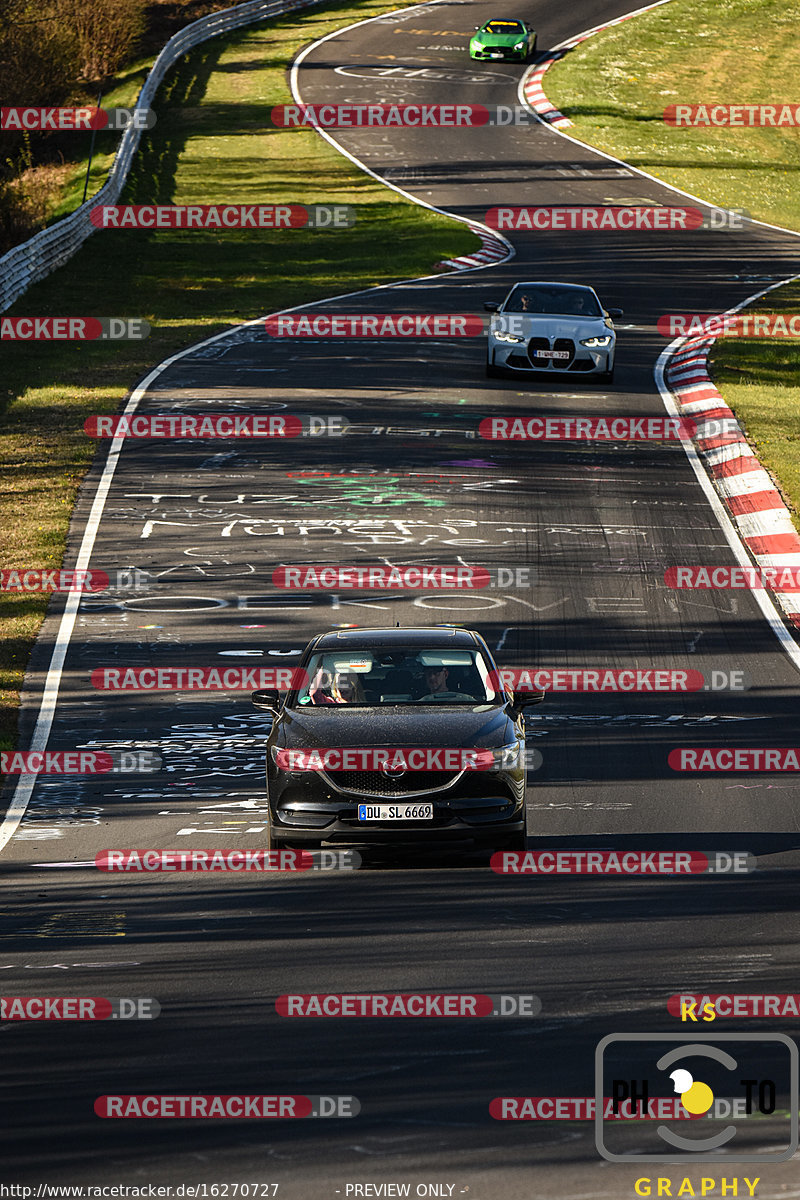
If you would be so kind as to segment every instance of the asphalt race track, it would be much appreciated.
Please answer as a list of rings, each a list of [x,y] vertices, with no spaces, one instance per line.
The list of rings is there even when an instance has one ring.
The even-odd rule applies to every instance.
[[[494,269],[445,274],[312,306],[330,313],[477,313],[520,278],[591,283],[606,306],[622,306],[613,386],[573,377],[544,384],[485,379],[483,340],[277,340],[254,326],[185,354],[155,376],[138,413],[284,413],[340,417],[344,435],[276,441],[126,441],[99,520],[91,567],[142,572],[140,589],[83,596],[60,676],[50,747],[159,751],[159,773],[39,781],[19,829],[0,853],[2,994],[155,997],[163,1010],[157,1022],[5,1022],[2,1152],[9,1180],[77,1184],[277,1183],[284,1200],[336,1197],[352,1184],[438,1184],[472,1200],[630,1197],[638,1175],[667,1175],[670,1168],[607,1163],[596,1154],[592,1122],[496,1122],[488,1112],[494,1096],[593,1096],[594,1046],[610,1032],[682,1032],[666,1001],[676,992],[792,992],[795,981],[800,831],[791,776],[680,775],[667,766],[668,751],[681,746],[790,746],[796,741],[798,668],[749,591],[670,591],[663,570],[675,564],[735,565],[727,534],[679,443],[506,443],[477,436],[485,416],[666,416],[653,371],[666,342],[655,330],[660,314],[724,310],[797,269],[797,238],[755,226],[744,232],[509,233],[517,255]],[[759,858],[754,875],[666,879],[504,877],[489,871],[486,855],[374,854],[356,873],[101,875],[92,860],[104,848],[264,848],[263,743],[269,720],[241,693],[96,691],[90,673],[100,667],[290,666],[312,634],[335,626],[413,624],[455,622],[479,629],[503,666],[653,667],[746,672],[749,690],[665,695],[553,695],[527,719],[528,739],[544,760],[529,782],[528,828],[530,847],[746,850]],[[674,193],[538,126],[529,128],[345,129],[331,136],[372,171],[427,203],[480,222],[492,205],[680,204]],[[520,65],[469,63],[465,38],[496,10],[490,4],[444,0],[356,26],[311,48],[297,72],[302,101],[516,104]],[[281,993],[421,991],[538,994],[543,1013],[532,1020],[287,1020],[274,1012]],[[302,562],[463,564],[530,569],[533,586],[464,593],[281,593],[270,581],[275,566]],[[155,1093],[356,1095],[360,1116],[322,1121],[99,1120],[92,1108],[98,1095]],[[624,2],[555,6],[532,0],[526,14],[539,32],[539,51],[628,10]],[[19,746],[28,746],[58,636],[64,598],[55,597],[31,664]],[[673,1167],[671,1175],[760,1174],[759,1197],[798,1195],[791,1162],[747,1166]],[[77,552],[106,460],[101,449],[75,516],[70,552]],[[724,1029],[793,1032],[790,1022],[727,1022]]]

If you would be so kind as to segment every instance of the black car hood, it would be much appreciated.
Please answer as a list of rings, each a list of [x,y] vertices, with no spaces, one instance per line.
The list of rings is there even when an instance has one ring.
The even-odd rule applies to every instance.
[[[283,710],[278,722],[278,743],[290,748],[373,747],[500,747],[515,739],[514,723],[502,706],[439,706],[431,704],[411,707],[361,708],[334,707]]]

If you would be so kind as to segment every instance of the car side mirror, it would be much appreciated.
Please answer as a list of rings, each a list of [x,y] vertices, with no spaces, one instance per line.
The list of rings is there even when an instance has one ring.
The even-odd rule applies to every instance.
[[[612,317],[619,317],[623,315],[624,311],[622,308],[609,308],[607,311],[608,315]]]
[[[280,692],[271,690],[256,690],[251,693],[251,701],[254,707],[260,710],[272,712],[277,715],[280,702]]]
[[[544,701],[546,693],[543,691],[533,691],[518,694],[515,698],[512,706],[514,711],[517,715],[521,715],[525,709],[539,704]]]
[[[500,307],[500,302],[489,301],[484,303],[483,307],[485,311],[490,312],[495,312],[499,311]]]

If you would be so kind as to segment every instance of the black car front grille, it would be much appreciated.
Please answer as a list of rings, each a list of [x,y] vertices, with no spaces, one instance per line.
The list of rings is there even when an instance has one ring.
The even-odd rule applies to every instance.
[[[547,369],[551,367],[556,370],[565,370],[571,367],[575,354],[575,344],[572,339],[564,338],[556,338],[551,347],[549,339],[542,337],[533,337],[529,340],[527,349],[530,364],[537,369]],[[567,351],[570,358],[550,359],[536,358],[536,350],[551,350],[556,351]]]
[[[400,776],[389,776],[380,771],[329,771],[324,774],[333,787],[342,792],[353,794],[394,798],[416,793],[426,793],[442,791],[452,784],[459,777],[456,773],[440,771],[436,772],[409,771]]]
[[[554,341],[553,348],[554,351],[567,351],[569,354],[569,359],[556,359],[552,360],[555,369],[566,369],[570,366],[575,355],[575,342],[571,339],[563,338],[559,338]]]

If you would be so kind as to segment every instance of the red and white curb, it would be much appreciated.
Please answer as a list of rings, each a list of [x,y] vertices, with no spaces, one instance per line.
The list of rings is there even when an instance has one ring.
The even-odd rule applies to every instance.
[[[670,0],[656,0],[656,2],[586,31],[579,35],[560,44],[541,62],[534,67],[531,73],[523,78],[521,91],[525,101],[542,121],[557,128],[573,127],[573,122],[557,109],[548,99],[543,89],[542,82],[544,76],[551,66],[584,41],[602,31],[624,22],[644,12],[668,2]]]
[[[572,127],[574,123],[552,105],[545,94],[542,85],[543,77],[552,64],[562,58],[567,50],[553,54],[535,67],[534,71],[523,80],[522,91],[525,101],[540,119],[558,128]],[[576,46],[582,38],[573,42]]]
[[[736,527],[739,535],[759,566],[800,568],[800,537],[780,493],[745,437],[732,411],[708,376],[707,360],[715,338],[686,339],[671,356],[666,366],[665,379],[682,416],[726,422],[726,434],[703,437],[703,424],[698,425],[694,441],[697,452],[711,474],[715,487]],[[771,590],[793,627],[800,628],[800,593]]]
[[[498,263],[512,257],[509,244],[494,236],[483,227],[475,225],[469,225],[470,232],[474,234],[480,238],[482,245],[480,250],[470,254],[439,262],[435,265],[440,269],[449,268],[460,270],[465,270]]]

